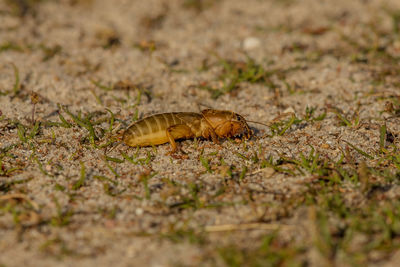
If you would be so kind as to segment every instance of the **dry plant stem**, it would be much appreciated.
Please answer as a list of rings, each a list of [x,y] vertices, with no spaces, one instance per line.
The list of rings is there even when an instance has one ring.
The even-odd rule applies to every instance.
[[[39,95],[35,92],[31,91],[30,96],[31,102],[33,106],[32,107],[31,122],[33,126],[35,123],[35,115],[36,105],[39,101]]]
[[[36,104],[33,104],[31,118],[31,122],[33,126],[35,123],[35,114]]]
[[[205,227],[205,231],[208,232],[219,232],[234,231],[255,230],[265,230],[274,231],[280,229],[286,228],[287,229],[296,227],[292,225],[277,224],[261,223],[245,223],[243,224],[231,224],[213,225],[209,225]]]
[[[32,206],[35,210],[39,210],[39,205],[35,202],[27,197],[25,194],[18,193],[15,193],[11,194],[0,196],[0,200],[20,199],[22,199],[26,201],[32,205]]]

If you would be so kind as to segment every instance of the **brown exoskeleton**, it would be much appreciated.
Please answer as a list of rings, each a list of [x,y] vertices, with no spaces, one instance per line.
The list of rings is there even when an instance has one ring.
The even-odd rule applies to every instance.
[[[229,111],[206,109],[200,113],[186,112],[163,113],[150,116],[138,121],[134,123],[124,132],[122,140],[128,145],[133,147],[140,146],[149,146],[163,144],[169,142],[171,145],[173,154],[177,150],[177,146],[175,140],[180,139],[186,139],[198,137],[202,137],[207,139],[211,139],[213,142],[218,143],[218,138],[225,138],[242,135],[247,139],[251,137],[253,133],[246,121],[242,116],[236,113]]]

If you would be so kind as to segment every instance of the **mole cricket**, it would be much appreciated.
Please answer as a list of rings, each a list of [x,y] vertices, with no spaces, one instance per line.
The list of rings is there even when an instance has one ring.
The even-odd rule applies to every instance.
[[[156,114],[144,118],[130,125],[123,134],[122,140],[126,145],[134,147],[150,146],[163,144],[169,142],[172,148],[171,153],[175,153],[177,149],[175,140],[182,139],[188,139],[198,137],[202,137],[206,139],[211,139],[214,143],[218,143],[218,138],[228,138],[240,135],[249,140],[253,133],[243,116],[231,111],[224,110],[204,109],[201,113],[189,112],[176,112]]]

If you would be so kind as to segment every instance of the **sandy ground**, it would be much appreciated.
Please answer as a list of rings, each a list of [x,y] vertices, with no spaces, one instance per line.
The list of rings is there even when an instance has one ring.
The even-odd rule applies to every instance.
[[[42,0],[0,1],[0,138],[1,158],[0,193],[0,266],[166,266],[234,266],[245,265],[272,266],[293,264],[303,266],[394,265],[400,254],[396,254],[400,234],[394,226],[384,247],[364,249],[374,241],[380,230],[348,237],[339,233],[349,221],[326,210],[332,246],[326,249],[327,238],[318,243],[321,222],[318,202],[312,206],[307,199],[311,184],[325,175],[306,170],[287,159],[300,159],[313,149],[328,162],[342,162],[344,168],[353,168],[360,181],[356,182],[341,177],[340,184],[325,184],[325,189],[343,196],[345,208],[369,205],[370,195],[363,194],[363,167],[395,173],[396,166],[391,163],[361,154],[376,155],[380,149],[380,129],[386,122],[386,142],[395,143],[400,128],[397,110],[399,103],[398,60],[400,56],[399,20],[400,2],[381,0],[348,1],[291,0],[249,1],[224,0],[216,1]],[[149,114],[177,111],[199,112],[204,106],[237,112],[249,120],[278,125],[274,135],[270,127],[250,123],[257,134],[246,142],[223,140],[219,146],[205,140],[186,140],[178,143],[188,158],[181,159],[168,156],[169,145],[137,149],[111,143],[112,138],[132,122]],[[262,73],[262,79],[239,81],[233,89],[216,98],[209,91],[222,89],[230,70],[226,65],[244,72],[253,62]],[[375,183],[385,188],[376,199],[396,204],[400,196],[400,188],[395,179]],[[88,123],[68,115],[68,111],[83,118],[87,116],[94,126],[91,140]],[[267,250],[259,251],[266,237],[274,237]],[[306,107],[315,109],[312,115],[317,120],[307,119]],[[291,118],[303,119],[284,127]],[[110,132],[111,112],[115,121]],[[369,218],[360,216],[360,222]]]

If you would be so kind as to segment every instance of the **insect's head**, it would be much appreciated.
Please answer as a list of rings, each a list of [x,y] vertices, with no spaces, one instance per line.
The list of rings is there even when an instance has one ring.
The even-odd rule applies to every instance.
[[[214,130],[216,134],[220,137],[232,137],[238,135],[243,135],[246,139],[250,138],[253,133],[243,116],[240,115],[231,111],[217,110],[209,109],[201,111],[205,119],[210,125]]]
[[[253,133],[253,132],[250,128],[243,116],[240,115],[236,113],[233,113],[235,119],[231,121],[236,122],[240,125],[240,129],[242,129],[242,131],[246,139],[249,139]]]

